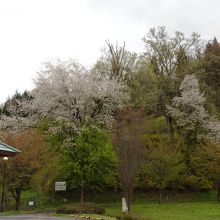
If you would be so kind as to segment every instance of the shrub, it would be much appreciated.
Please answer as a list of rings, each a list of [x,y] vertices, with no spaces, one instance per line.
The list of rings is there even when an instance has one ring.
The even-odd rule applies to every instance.
[[[57,213],[64,214],[104,214],[105,212],[105,210],[97,205],[92,203],[74,203],[72,204],[66,204],[61,206],[57,208]]]
[[[132,214],[124,214],[118,218],[121,220],[151,220],[149,218],[145,218]]]

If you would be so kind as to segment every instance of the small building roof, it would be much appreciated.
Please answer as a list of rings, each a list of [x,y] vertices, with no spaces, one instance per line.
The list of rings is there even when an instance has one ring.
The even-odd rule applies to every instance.
[[[19,150],[8,145],[2,142],[0,142],[0,157],[3,156],[14,156],[19,153],[22,151],[19,151]]]

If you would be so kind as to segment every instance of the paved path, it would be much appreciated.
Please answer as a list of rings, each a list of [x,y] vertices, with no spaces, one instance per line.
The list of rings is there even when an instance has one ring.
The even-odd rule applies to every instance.
[[[55,217],[44,214],[23,214],[21,215],[5,216],[0,216],[0,220],[2,219],[7,220],[76,220],[76,219],[68,217]]]

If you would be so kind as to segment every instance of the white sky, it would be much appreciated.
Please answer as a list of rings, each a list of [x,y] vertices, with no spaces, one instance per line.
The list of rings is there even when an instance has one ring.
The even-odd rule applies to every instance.
[[[73,58],[87,66],[93,64],[97,58],[101,56],[101,51],[107,39],[113,42],[117,41],[122,44],[125,40],[127,49],[138,52],[143,51],[144,45],[141,39],[148,32],[149,28],[164,25],[171,35],[176,30],[184,32],[188,37],[193,31],[201,34],[202,38],[207,40],[215,36],[220,39],[220,0],[0,0],[0,102],[5,101],[8,96],[13,94],[17,90],[22,92],[26,89],[30,89],[34,86],[32,80],[41,66],[41,63],[47,60],[58,58],[64,59]]]

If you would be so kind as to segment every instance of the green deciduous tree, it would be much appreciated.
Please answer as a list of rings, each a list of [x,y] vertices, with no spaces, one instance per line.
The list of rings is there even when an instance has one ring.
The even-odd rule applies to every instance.
[[[173,97],[177,94],[180,81],[185,73],[185,66],[189,65],[189,61],[196,58],[199,50],[199,36],[196,34],[194,32],[190,38],[186,38],[183,33],[179,32],[175,32],[175,37],[170,37],[166,31],[165,27],[158,27],[158,29],[154,28],[150,29],[149,33],[142,39],[145,43],[146,47],[146,57],[149,63],[151,63],[154,73],[157,78],[158,84],[157,88],[158,92],[158,99],[162,113],[167,118],[168,132],[171,141],[174,131],[173,124],[173,120],[171,115],[167,114],[166,109],[166,105],[171,103]]]
[[[137,181],[140,186],[144,187],[148,187],[155,188],[159,190],[159,203],[162,203],[162,198],[163,192],[167,187],[178,179],[184,170],[184,165],[182,156],[180,151],[180,147],[181,141],[175,138],[175,144],[171,145],[166,135],[162,134],[146,134],[145,137],[145,145],[144,162],[141,170],[138,176],[138,180]]]
[[[114,152],[111,144],[106,134],[102,131],[95,127],[88,127],[83,129],[81,133],[77,137],[70,139],[64,140],[61,150],[63,161],[65,164],[65,169],[67,173],[66,178],[71,181],[72,187],[80,189],[81,193],[80,201],[84,203],[85,195],[88,190],[94,190],[115,182],[116,174],[116,156]]]
[[[131,95],[131,102],[134,106],[138,107],[142,107],[144,108],[147,115],[152,115],[156,116],[159,115],[163,115],[163,111],[162,110],[159,102],[158,85],[158,80],[153,71],[152,67],[143,60],[139,58],[139,65],[138,69],[131,74],[130,75],[129,82],[128,82],[130,97]]]
[[[209,42],[206,46],[204,53],[204,54],[201,65],[201,70],[202,74],[199,75],[200,79],[200,80],[203,84],[207,99],[207,105],[210,112],[219,116],[220,102],[219,94],[220,90],[220,45],[216,38],[214,38],[214,40]]]

